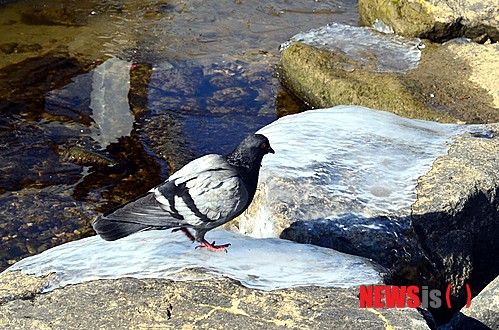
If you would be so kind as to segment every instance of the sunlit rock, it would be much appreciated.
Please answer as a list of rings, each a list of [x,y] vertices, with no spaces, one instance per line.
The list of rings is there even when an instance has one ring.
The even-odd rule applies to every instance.
[[[371,25],[377,20],[381,20],[390,25],[397,34],[413,37],[420,37],[436,41],[448,40],[452,38],[461,37],[473,38],[480,43],[489,39],[494,42],[499,41],[499,23],[497,19],[499,12],[496,0],[464,0],[460,1],[450,0],[443,1],[431,0],[381,1],[377,0],[359,0],[359,7],[361,20],[364,24]]]
[[[276,153],[264,159],[260,180],[260,186],[253,204],[239,219],[239,227],[242,233],[257,237],[279,237],[333,248],[340,251],[368,257],[391,269],[395,278],[405,283],[440,286],[452,282],[456,296],[461,296],[463,281],[480,278],[485,281],[498,267],[492,256],[498,253],[497,199],[499,187],[499,149],[497,125],[464,125],[446,124],[403,118],[390,113],[353,106],[339,106],[335,108],[312,110],[282,118],[258,131],[268,137]],[[466,249],[472,246],[479,249]]]
[[[0,275],[0,328],[5,329],[93,329],[97,327],[108,329],[223,329],[228,327],[234,329],[362,329],[367,326],[371,329],[407,329],[409,324],[411,330],[429,330],[426,318],[415,308],[385,308],[381,309],[359,308],[359,288],[336,288],[312,286],[269,291],[247,288],[233,280],[221,277],[198,281],[175,281],[151,278],[138,279],[129,277],[112,280],[101,280],[66,286],[53,291],[40,293],[48,277],[35,277],[14,272],[5,272]]]
[[[497,58],[499,50],[496,44],[481,45],[461,40],[442,45],[425,41],[423,45],[416,39],[403,38],[392,33],[379,21],[375,28],[355,27],[338,24],[332,24],[321,28],[298,34],[282,45],[280,70],[282,81],[296,96],[314,108],[324,108],[344,104],[353,104],[392,112],[407,117],[443,122],[464,123],[490,123],[499,121],[499,99],[496,77],[498,73]]]

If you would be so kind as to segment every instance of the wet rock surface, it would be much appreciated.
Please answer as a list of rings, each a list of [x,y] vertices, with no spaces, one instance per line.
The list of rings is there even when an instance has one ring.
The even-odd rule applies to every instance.
[[[422,315],[415,309],[360,309],[356,289],[305,287],[268,292],[245,288],[236,282],[221,277],[216,280],[176,282],[157,279],[136,279],[126,278],[115,280],[96,281],[64,287],[45,294],[39,294],[45,280],[13,272],[7,272],[0,275],[0,326],[27,328],[71,329],[76,328],[138,328],[143,327],[175,329],[187,328],[200,329],[212,328],[267,329],[328,329],[335,328],[406,329],[409,324],[412,329],[429,329]]]

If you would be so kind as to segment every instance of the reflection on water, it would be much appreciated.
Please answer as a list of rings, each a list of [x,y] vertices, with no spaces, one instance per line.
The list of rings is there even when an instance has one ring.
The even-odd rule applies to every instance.
[[[89,106],[92,111],[91,117],[94,122],[91,127],[91,137],[98,142],[101,148],[105,149],[109,144],[118,142],[118,139],[124,136],[129,136],[132,130],[134,118],[130,111],[128,100],[128,95],[130,87],[130,76],[129,71],[132,63],[115,58],[111,58],[93,70],[92,83],[91,102]]]
[[[278,46],[294,34],[335,21],[355,25],[359,17],[355,1],[221,1],[72,1],[0,1],[0,159],[0,234],[2,241],[0,252],[0,269],[28,254],[34,254],[57,244],[93,234],[89,222],[100,212],[131,199],[159,182],[192,158],[208,152],[227,153],[245,136],[276,119],[276,95],[280,88],[273,69],[278,62]]]

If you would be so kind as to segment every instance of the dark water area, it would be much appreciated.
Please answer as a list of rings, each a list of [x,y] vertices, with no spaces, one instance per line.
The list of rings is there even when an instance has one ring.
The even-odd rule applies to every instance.
[[[148,190],[191,159],[207,153],[228,153],[246,135],[275,120],[278,116],[302,109],[303,105],[294,102],[281,88],[276,73],[279,57],[278,46],[295,34],[333,22],[356,25],[358,20],[356,1],[234,1],[0,1],[0,271],[24,257],[62,243],[94,234],[90,224],[99,214]]]

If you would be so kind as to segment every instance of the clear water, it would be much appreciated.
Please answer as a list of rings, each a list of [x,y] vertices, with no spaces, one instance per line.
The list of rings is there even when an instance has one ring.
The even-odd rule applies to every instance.
[[[90,226],[91,220],[100,213],[131,199],[162,181],[173,171],[193,158],[210,152],[227,153],[247,134],[255,131],[276,119],[276,96],[281,87],[275,75],[275,66],[279,60],[278,46],[294,34],[335,21],[355,25],[359,17],[356,0],[324,1],[199,1],[95,1],[20,0],[0,2],[0,191],[0,270],[24,257],[65,242],[94,234]],[[76,146],[100,154],[119,165],[111,167],[92,166],[94,155],[71,155],[71,148]],[[67,161],[74,156],[79,162]]]

